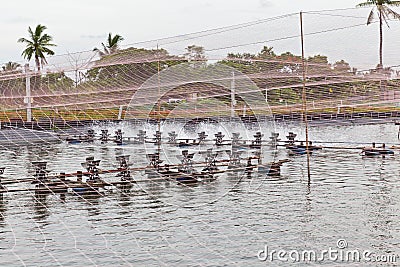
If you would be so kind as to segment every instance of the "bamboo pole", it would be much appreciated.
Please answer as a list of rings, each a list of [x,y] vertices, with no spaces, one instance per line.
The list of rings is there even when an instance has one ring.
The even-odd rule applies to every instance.
[[[308,146],[309,146],[308,131],[307,111],[306,92],[306,68],[305,63],[304,42],[303,21],[303,12],[300,12],[300,20],[301,40],[302,60],[302,65],[303,85],[302,96],[303,110],[303,114],[305,125],[306,142],[307,162],[307,169],[308,181],[310,184],[310,154]]]

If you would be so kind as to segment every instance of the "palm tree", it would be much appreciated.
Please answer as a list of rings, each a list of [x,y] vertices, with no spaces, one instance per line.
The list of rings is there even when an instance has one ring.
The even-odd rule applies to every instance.
[[[379,19],[380,31],[380,39],[379,58],[379,62],[378,69],[383,69],[383,61],[382,57],[383,51],[383,23],[384,21],[389,28],[388,19],[392,18],[400,20],[400,14],[396,13],[396,12],[389,8],[389,6],[396,6],[396,7],[400,6],[400,1],[382,0],[368,0],[364,2],[357,5],[357,7],[365,7],[374,6],[369,15],[367,21],[367,25],[373,22],[376,13]],[[376,12],[374,11],[376,7]]]
[[[115,36],[112,36],[112,33],[109,33],[107,40],[107,44],[101,43],[103,48],[103,51],[97,48],[94,48],[93,51],[98,52],[100,56],[102,56],[112,54],[118,51],[120,42],[121,42],[125,39],[120,35],[116,34]]]
[[[21,66],[19,63],[13,62],[9,61],[11,62],[7,62],[4,66],[2,66],[3,71],[7,72],[11,72],[17,70],[17,68]]]
[[[36,65],[38,71],[40,71],[41,65],[47,64],[46,57],[45,59],[45,54],[50,55],[55,55],[54,51],[51,50],[47,47],[52,46],[57,46],[50,42],[53,40],[52,36],[42,33],[48,28],[45,26],[40,24],[36,26],[34,33],[30,27],[28,28],[29,38],[31,39],[21,38],[17,42],[25,43],[26,47],[22,54],[23,57],[29,60],[34,56]]]

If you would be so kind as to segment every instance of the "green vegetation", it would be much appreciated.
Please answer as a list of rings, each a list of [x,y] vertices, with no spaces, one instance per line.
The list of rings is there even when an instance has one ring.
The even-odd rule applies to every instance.
[[[21,67],[19,63],[13,62],[9,61],[11,62],[7,62],[4,66],[2,66],[3,71],[9,73],[14,73],[18,71],[16,70],[20,67]]]
[[[288,52],[278,55],[274,52],[272,47],[264,46],[259,53],[255,54],[246,53],[240,54],[228,54],[227,60],[219,61],[221,63],[237,69],[251,78],[259,88],[265,88],[269,91],[267,97],[269,105],[284,105],[301,103],[301,94],[302,84],[301,75],[302,71],[301,62],[301,57]],[[350,77],[355,75],[350,66],[345,60],[336,61],[333,65],[328,62],[328,58],[323,55],[315,55],[306,59],[307,75],[307,99],[312,100],[333,99],[348,98],[350,91],[348,82],[340,82],[339,77],[346,76]],[[350,86],[358,86],[355,82]],[[334,89],[330,82],[334,82]]]
[[[112,37],[112,33],[109,33],[106,44],[102,43],[103,50],[97,49],[99,48],[94,48],[93,51],[98,52],[100,56],[103,56],[113,54],[119,50],[119,44],[125,39],[120,35],[117,34],[113,36]]]
[[[57,91],[60,92],[61,87],[64,91],[68,92],[73,88],[75,83],[74,82],[70,77],[66,76],[64,72],[58,72],[56,73],[48,73],[40,78],[42,82],[42,89],[46,90],[47,91],[53,92]]]
[[[49,47],[53,46],[52,37],[44,32],[47,28],[39,23],[34,31],[28,27],[29,39],[21,38],[17,41],[27,45],[22,54],[28,60],[34,58],[38,72],[29,77],[35,106],[47,107],[43,109],[34,109],[33,115],[37,119],[44,117],[59,117],[66,120],[87,119],[116,119],[119,112],[119,106],[128,106],[134,91],[159,72],[185,62],[190,63],[188,68],[178,69],[180,77],[200,77],[204,70],[218,72],[218,64],[223,64],[233,68],[246,75],[261,90],[263,95],[254,101],[255,110],[246,110],[246,104],[241,95],[236,93],[236,114],[266,114],[265,101],[269,104],[273,112],[278,114],[302,111],[302,57],[289,52],[277,54],[271,46],[263,46],[258,53],[228,53],[227,58],[213,64],[207,61],[204,47],[193,44],[186,48],[186,53],[180,56],[172,55],[165,49],[147,49],[131,47],[123,49],[119,46],[124,39],[121,35],[109,33],[106,42],[101,43],[101,48],[94,48],[100,57],[88,68],[79,73],[77,68],[74,81],[68,72],[41,73],[40,68],[47,63],[45,55],[55,55]],[[368,81],[364,81],[344,59],[330,63],[326,55],[317,54],[304,59],[307,71],[306,94],[310,112],[337,112],[335,105],[340,101],[343,105],[343,110],[356,99],[365,99],[370,103],[381,99],[382,87],[387,91],[400,86],[399,80],[380,81],[372,76],[382,68],[382,25],[389,18],[400,19],[400,15],[391,10],[388,6],[400,6],[400,1],[378,0],[369,0],[357,6],[374,6],[366,23],[371,24],[376,12],[379,18],[381,31],[380,40],[380,62],[377,70],[363,73],[363,78],[373,77]],[[193,83],[179,84],[160,98],[160,113],[156,104],[150,105],[144,101],[143,105],[127,111],[137,117],[145,117],[149,111],[151,117],[182,116],[206,116],[230,114],[230,90],[227,86],[193,78]],[[5,97],[1,103],[5,115],[17,118],[26,106],[24,100],[26,77],[20,65],[14,62],[8,62],[2,68],[2,73],[10,75],[5,79],[0,81],[0,89]],[[379,107],[359,106],[348,111],[382,109],[390,108],[383,105]],[[183,101],[169,103],[169,99],[179,99]],[[387,68],[382,73],[389,75],[391,70]],[[41,96],[35,98],[36,91]]]
[[[30,27],[28,28],[29,38],[31,39],[21,38],[17,41],[26,44],[26,47],[22,54],[23,57],[29,60],[34,56],[37,69],[40,73],[40,66],[47,63],[45,55],[53,55],[56,53],[47,47],[56,46],[55,44],[51,43],[53,39],[50,35],[44,33],[47,27],[40,24],[36,26],[34,33]]]
[[[151,50],[135,48],[129,48],[120,50],[111,54],[103,55],[96,63],[94,67],[87,71],[86,76],[86,81],[80,85],[87,88],[88,83],[98,86],[106,86],[113,83],[119,84],[123,81],[122,87],[138,86],[158,72],[158,67],[162,72],[162,70],[182,62],[176,60],[175,57],[169,55],[165,49]],[[161,60],[159,65],[157,60],[158,58]],[[123,63],[128,61],[130,63]]]
[[[134,90],[158,72],[187,61],[193,68],[184,68],[178,73],[184,77],[195,77],[207,68],[212,72],[218,70],[217,64],[205,64],[204,48],[193,45],[187,48],[188,54],[184,57],[173,56],[163,49],[145,49],[133,47],[115,50],[111,53],[102,55],[84,75],[84,79],[77,84],[64,72],[39,74],[31,78],[31,86],[34,90],[39,89],[50,96],[33,97],[36,106],[50,106],[54,104],[59,108],[47,109],[35,109],[33,113],[37,120],[43,117],[59,117],[66,120],[95,119],[117,119],[120,105],[127,107]],[[241,97],[237,95],[236,114],[267,114],[265,107],[265,98],[275,114],[295,112],[301,112],[301,92],[302,88],[301,71],[301,57],[288,52],[276,54],[272,47],[264,46],[259,53],[228,54],[227,59],[217,62],[236,69],[247,75],[259,88],[267,89],[269,93],[256,101],[254,110],[245,109],[246,104]],[[369,102],[373,99],[379,100],[380,81],[351,81],[356,75],[347,62],[343,60],[330,64],[327,57],[323,55],[315,55],[306,59],[307,71],[307,96],[310,112],[336,112],[337,108],[332,103],[342,100],[345,106],[352,97],[365,97]],[[170,116],[208,116],[230,114],[230,89],[210,82],[195,82],[177,86],[161,98],[161,112],[159,113],[156,105],[137,107],[129,111],[130,115],[139,118],[149,116],[154,118]],[[6,95],[14,96],[16,92],[20,97],[2,101],[3,110],[9,110],[8,116],[14,119],[17,115],[12,113],[10,109],[24,110],[23,96],[25,89],[25,76],[7,81],[8,83],[0,82],[0,89]],[[386,83],[389,88],[397,87],[400,83],[396,80]],[[168,99],[183,99],[178,103],[169,103]],[[18,88],[19,91],[11,91],[9,82],[13,82],[12,88]],[[5,69],[17,66],[11,63]],[[196,100],[189,99],[195,94]]]

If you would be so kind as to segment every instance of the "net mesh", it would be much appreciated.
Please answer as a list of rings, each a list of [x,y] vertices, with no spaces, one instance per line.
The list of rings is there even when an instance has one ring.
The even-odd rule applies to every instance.
[[[0,119],[1,123],[0,140],[3,156],[0,160],[7,178],[0,177],[0,194],[15,193],[17,197],[6,197],[0,201],[0,226],[6,228],[5,244],[7,255],[0,260],[6,266],[18,263],[26,264],[33,260],[40,266],[43,262],[42,257],[51,265],[72,265],[64,255],[75,253],[79,265],[96,265],[106,257],[112,266],[117,261],[127,265],[142,260],[144,265],[161,265],[176,264],[176,251],[183,255],[180,259],[184,264],[199,265],[238,263],[254,254],[254,240],[261,242],[256,228],[252,228],[253,221],[248,221],[240,234],[231,224],[228,229],[223,225],[211,233],[194,233],[199,226],[209,230],[210,213],[217,209],[226,218],[254,207],[255,202],[262,203],[257,209],[264,211],[264,195],[258,192],[265,184],[264,173],[277,172],[285,160],[277,151],[277,143],[293,145],[295,141],[282,143],[277,135],[269,137],[262,135],[276,130],[275,121],[285,120],[296,121],[292,127],[300,133],[298,138],[304,142],[304,120],[321,123],[353,122],[365,118],[377,120],[398,117],[400,96],[397,49],[399,45],[397,23],[389,20],[390,30],[385,29],[384,68],[377,70],[379,42],[378,23],[366,24],[369,8],[304,12],[305,57],[304,68],[301,53],[299,14],[291,14],[177,36],[124,45],[115,53],[101,56],[92,50],[49,57],[39,73],[32,62],[4,63],[4,70],[0,72]],[[159,182],[161,174],[170,175],[176,170],[181,179],[190,179],[190,174],[200,181],[209,179],[204,173],[233,172],[209,187],[192,188],[173,186]],[[119,194],[81,194],[79,190],[98,191],[98,183],[82,184],[82,175],[97,182],[98,174],[105,178],[100,187],[123,186],[111,189]],[[350,143],[336,130],[316,137],[336,140],[335,145],[353,145],[344,149],[360,149],[360,143]],[[160,247],[159,241],[178,236],[177,232],[186,232],[190,238],[175,241],[174,246]],[[305,173],[304,160],[295,158],[288,168],[291,173]],[[232,259],[220,254],[221,240],[232,247]],[[155,230],[163,232],[158,236],[141,239],[140,233]],[[296,195],[279,185],[287,196],[272,201],[282,203]],[[76,235],[85,243],[80,249],[76,240],[70,244],[64,238]],[[364,144],[376,133],[363,128],[367,134],[358,140]],[[193,225],[193,215],[187,208],[200,211],[199,220]],[[256,168],[264,179],[251,179],[251,171]],[[122,147],[121,127],[130,145]],[[241,205],[232,204],[231,191],[235,199],[239,194]],[[131,223],[134,214],[147,223]],[[176,210],[187,215],[186,219],[176,219]],[[126,248],[132,248],[132,239],[138,240],[135,253]],[[247,180],[235,173],[238,169],[246,173]],[[42,182],[45,186],[33,188],[31,182]],[[198,248],[199,258],[187,248]],[[249,212],[241,220],[256,218]],[[71,147],[75,141],[83,142],[81,147]],[[82,209],[97,220],[88,220]],[[54,185],[48,181],[52,178],[60,179]],[[42,230],[48,221],[53,228]],[[28,256],[36,253],[35,249],[40,249],[42,255]],[[207,207],[220,200],[221,206]],[[66,188],[76,190],[65,196]],[[124,161],[129,154],[134,163]],[[64,201],[72,196],[79,201]],[[4,223],[11,218],[19,223]],[[104,217],[99,210],[103,207],[106,211]],[[230,238],[240,241],[240,245],[235,244]],[[99,235],[105,244],[98,244]],[[51,193],[44,196],[37,191]],[[303,148],[294,153],[305,153]]]

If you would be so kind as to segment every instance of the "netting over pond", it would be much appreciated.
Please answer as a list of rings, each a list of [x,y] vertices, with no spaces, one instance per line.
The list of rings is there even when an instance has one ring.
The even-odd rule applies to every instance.
[[[256,254],[268,241],[276,247],[332,248],[343,235],[352,240],[351,247],[372,247],[383,254],[398,249],[398,206],[399,184],[398,127],[394,124],[365,125],[380,119],[398,117],[400,95],[397,51],[399,46],[397,22],[390,21],[391,29],[385,30],[384,69],[376,69],[378,58],[378,23],[366,26],[367,9],[304,12],[305,48],[304,69],[300,46],[299,14],[292,14],[209,30],[122,46],[116,53],[100,56],[92,50],[51,57],[40,73],[31,66],[7,64],[0,76],[0,266],[33,265],[37,266],[140,265],[145,266],[174,265],[226,265],[255,266]],[[314,122],[305,135],[305,121]]]

